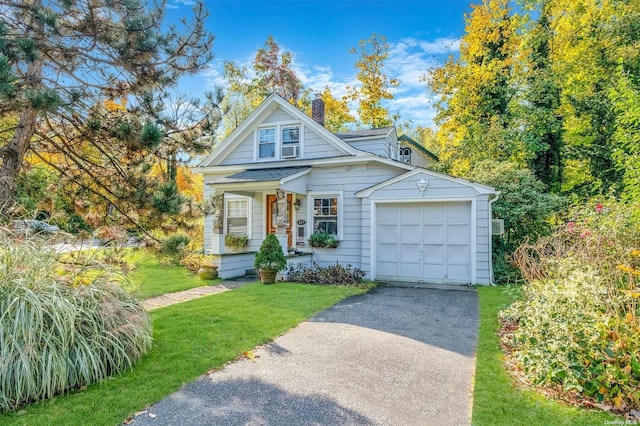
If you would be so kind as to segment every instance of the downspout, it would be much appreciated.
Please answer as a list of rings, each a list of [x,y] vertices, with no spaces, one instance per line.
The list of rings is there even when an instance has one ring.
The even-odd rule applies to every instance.
[[[496,285],[494,281],[493,255],[492,246],[492,241],[493,237],[492,228],[493,211],[492,204],[499,199],[500,193],[499,191],[494,194],[494,197],[489,200],[490,215],[489,216],[489,231],[490,229],[489,238],[489,254],[490,276],[490,285]]]

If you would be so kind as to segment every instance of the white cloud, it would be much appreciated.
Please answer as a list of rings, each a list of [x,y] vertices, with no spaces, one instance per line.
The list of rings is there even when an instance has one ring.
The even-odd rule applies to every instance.
[[[426,83],[420,80],[431,68],[441,65],[448,55],[456,55],[459,50],[460,40],[453,38],[439,38],[432,40],[425,40],[413,37],[408,37],[395,42],[390,42],[390,49],[385,70],[389,77],[399,79],[401,83],[399,87],[393,89],[394,99],[388,103],[388,108],[392,114],[400,113],[401,120],[411,120],[415,125],[432,126],[435,113],[433,106],[433,97],[428,93]],[[335,97],[339,98],[346,94],[346,86],[360,86],[355,76],[355,70],[349,75],[337,77],[329,64],[308,64],[297,59],[305,56],[294,53],[292,67],[306,88],[316,91],[322,91],[327,85]],[[202,75],[206,78],[209,86],[224,84],[222,76],[224,62],[216,59]],[[237,65],[246,67],[251,72],[255,52],[250,52],[242,59],[235,60]],[[286,46],[280,44],[281,51],[287,51]],[[355,104],[349,107],[356,108]]]

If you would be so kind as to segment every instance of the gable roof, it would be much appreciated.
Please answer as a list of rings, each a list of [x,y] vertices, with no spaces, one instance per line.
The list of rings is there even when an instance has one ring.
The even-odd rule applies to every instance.
[[[484,185],[476,183],[463,179],[421,168],[415,168],[415,169],[399,175],[360,191],[356,193],[356,197],[360,198],[369,197],[374,192],[380,189],[405,179],[409,178],[418,174],[425,174],[429,176],[457,183],[461,185],[470,187],[477,191],[478,194],[500,194],[494,188]]]
[[[386,136],[393,131],[396,127],[391,126],[387,127],[368,129],[363,129],[354,131],[338,133],[334,134],[342,140],[363,138]]]
[[[405,134],[402,134],[398,139],[399,142],[405,142],[409,144],[417,149],[422,153],[435,161],[439,161],[439,158],[434,154],[428,150],[423,146]]]
[[[279,107],[289,114],[302,122],[305,126],[310,128],[323,139],[344,154],[353,156],[361,154],[362,152],[354,148],[333,134],[323,126],[319,124],[310,117],[278,95],[274,93],[269,96],[255,109],[250,114],[241,124],[206,157],[202,160],[198,167],[205,167],[213,165],[213,163],[222,161],[227,155],[231,153],[236,146],[242,142],[243,136],[252,131],[254,127],[258,125],[273,111]]]

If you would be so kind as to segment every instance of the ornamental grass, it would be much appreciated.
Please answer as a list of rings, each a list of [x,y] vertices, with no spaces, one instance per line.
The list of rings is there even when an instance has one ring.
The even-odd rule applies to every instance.
[[[147,313],[120,285],[127,279],[111,267],[79,257],[63,261],[41,240],[18,240],[4,230],[0,234],[0,411],[13,410],[25,403],[45,399],[72,389],[80,388],[131,367],[151,347],[151,323]]]

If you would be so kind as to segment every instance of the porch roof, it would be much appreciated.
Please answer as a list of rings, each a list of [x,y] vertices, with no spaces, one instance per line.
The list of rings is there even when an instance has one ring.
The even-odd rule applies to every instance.
[[[241,172],[215,180],[209,183],[211,185],[215,185],[239,183],[277,182],[280,182],[295,175],[302,174],[311,168],[309,167],[289,167],[285,168],[278,168],[262,169],[248,170]]]

